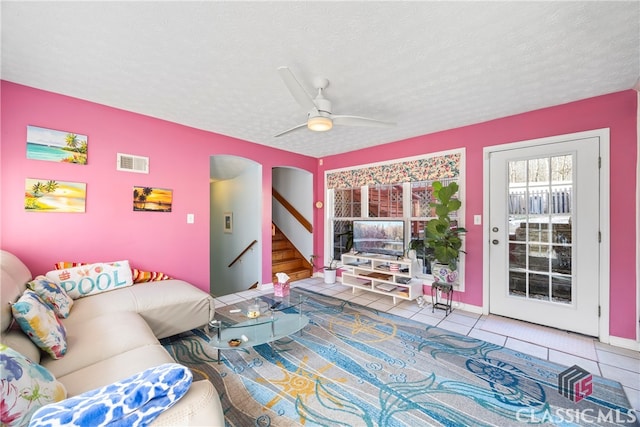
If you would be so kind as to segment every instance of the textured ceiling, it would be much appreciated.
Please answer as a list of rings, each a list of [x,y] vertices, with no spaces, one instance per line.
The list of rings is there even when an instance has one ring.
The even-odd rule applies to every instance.
[[[1,2],[2,46],[1,79],[75,97],[318,158],[599,95],[632,88],[640,75],[640,2],[397,2],[147,2]],[[304,128],[276,139],[272,135],[306,121],[306,112],[294,101],[276,70],[288,65],[311,95],[315,77],[327,77],[331,82],[324,95],[333,102],[333,113],[364,116],[397,122],[397,126],[388,129],[338,126],[326,133],[315,133]]]

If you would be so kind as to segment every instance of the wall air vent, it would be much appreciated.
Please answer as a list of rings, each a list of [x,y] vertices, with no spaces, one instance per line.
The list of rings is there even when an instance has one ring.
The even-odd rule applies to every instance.
[[[136,156],[127,154],[117,153],[117,170],[122,171],[126,171],[140,173],[149,173],[149,157]]]

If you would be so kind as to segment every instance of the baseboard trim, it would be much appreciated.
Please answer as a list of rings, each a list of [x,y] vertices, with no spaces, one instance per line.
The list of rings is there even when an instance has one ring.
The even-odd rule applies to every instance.
[[[257,286],[257,288],[262,291],[273,290],[274,287],[272,282],[268,282],[270,283],[266,283],[260,284]]]
[[[612,336],[609,336],[609,340],[608,344],[613,346],[622,348],[636,351],[640,351],[640,343],[631,339],[624,338]]]

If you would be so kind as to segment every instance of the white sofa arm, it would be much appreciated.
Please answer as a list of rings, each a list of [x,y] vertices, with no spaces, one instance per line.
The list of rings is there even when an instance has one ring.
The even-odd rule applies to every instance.
[[[168,426],[202,426],[225,427],[224,416],[218,393],[212,384],[206,380],[202,380],[193,382],[188,392],[172,407],[158,416],[151,425],[155,427]]]

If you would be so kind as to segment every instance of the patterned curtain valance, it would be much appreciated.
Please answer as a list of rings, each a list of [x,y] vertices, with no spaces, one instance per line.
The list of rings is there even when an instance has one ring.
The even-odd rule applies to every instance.
[[[341,171],[328,174],[326,186],[330,189],[352,188],[371,185],[434,180],[457,177],[460,173],[460,165],[461,153],[446,155],[401,162]]]

